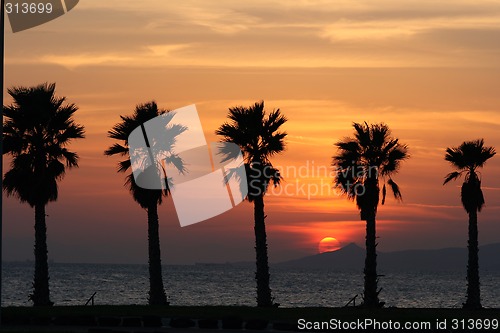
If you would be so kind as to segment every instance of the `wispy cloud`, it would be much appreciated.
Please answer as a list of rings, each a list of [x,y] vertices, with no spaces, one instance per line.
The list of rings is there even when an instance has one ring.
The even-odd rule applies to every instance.
[[[198,0],[175,2],[152,0],[145,4],[134,0],[84,2],[66,18],[49,23],[24,34],[8,35],[7,63],[45,61],[69,67],[84,66],[138,66],[157,67],[168,66],[251,68],[324,68],[347,67],[499,67],[500,46],[496,41],[500,36],[500,4],[493,1],[456,1],[434,2],[385,0],[375,3],[371,1],[286,1],[282,0],[245,2],[241,1],[206,1]],[[44,33],[49,30],[52,39],[67,42],[55,44]],[[27,52],[36,38],[37,52]],[[181,49],[177,45],[190,45]]]

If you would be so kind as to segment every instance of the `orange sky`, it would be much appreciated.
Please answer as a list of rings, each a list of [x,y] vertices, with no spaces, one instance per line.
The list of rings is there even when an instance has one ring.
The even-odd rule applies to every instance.
[[[414,248],[435,248],[466,245],[467,217],[459,203],[459,183],[443,187],[441,182],[450,169],[443,159],[445,148],[470,139],[485,138],[486,144],[500,148],[500,94],[500,4],[495,1],[409,1],[346,1],[184,1],[180,2],[116,0],[87,0],[63,17],[39,27],[15,34],[6,32],[5,85],[34,85],[45,81],[57,83],[57,93],[80,107],[75,118],[86,126],[87,138],[71,145],[81,156],[80,169],[69,172],[61,184],[60,200],[47,206],[49,255],[55,261],[82,262],[146,262],[146,216],[123,187],[123,174],[116,174],[116,159],[103,156],[103,152],[112,142],[105,133],[124,114],[130,114],[136,104],[155,99],[161,107],[172,109],[196,103],[208,141],[217,140],[213,132],[225,119],[228,107],[251,104],[264,98],[268,110],[279,107],[289,120],[285,127],[288,133],[288,150],[274,162],[285,171],[282,191],[266,198],[270,260],[275,262],[315,253],[322,238],[332,235],[342,243],[363,242],[364,226],[354,205],[330,189],[332,179],[326,174],[311,176],[312,170],[327,170],[335,151],[332,143],[352,133],[352,121],[386,122],[401,141],[409,145],[411,157],[395,178],[403,192],[404,203],[396,203],[391,197],[379,211],[380,251]],[[162,253],[168,263],[215,262],[253,260],[252,206],[247,202],[212,220],[184,228],[180,227],[170,199],[160,208]],[[4,259],[32,258],[33,211],[9,198],[4,202]],[[480,243],[500,242],[498,218],[500,211],[500,157],[490,160],[482,173],[487,206],[480,215]],[[323,193],[304,193],[301,189],[322,184]],[[308,172],[305,177],[291,174],[292,166]]]

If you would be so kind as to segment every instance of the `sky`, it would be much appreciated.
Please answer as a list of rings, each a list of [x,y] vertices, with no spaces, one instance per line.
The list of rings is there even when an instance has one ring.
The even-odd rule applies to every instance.
[[[458,146],[462,141],[484,138],[486,144],[500,149],[500,1],[472,0],[435,1],[357,0],[177,1],[85,0],[64,16],[35,28],[14,34],[7,28],[5,40],[5,86],[30,86],[45,82],[57,82],[56,94],[79,107],[74,119],[86,127],[86,139],[74,141],[70,147],[80,155],[80,167],[69,171],[60,185],[59,200],[47,206],[49,259],[60,262],[147,263],[147,216],[124,187],[124,174],[116,173],[118,158],[104,156],[103,151],[115,142],[107,137],[107,131],[138,104],[154,100],[163,108],[171,110],[195,103],[208,141],[220,140],[213,132],[225,121],[229,107],[264,101],[268,112],[279,108],[289,121],[283,127],[288,132],[286,151],[272,160],[285,177],[281,188],[274,189],[265,199],[270,262],[279,262],[317,253],[320,239],[335,236],[343,246],[353,242],[363,246],[365,226],[355,205],[332,188],[331,159],[336,152],[334,143],[353,133],[352,122],[388,123],[393,135],[409,146],[410,157],[393,178],[400,185],[404,202],[396,202],[391,196],[378,213],[379,251],[467,246],[467,216],[460,203],[460,181],[442,187],[444,176],[453,170],[444,159],[446,147]],[[245,201],[232,210],[202,223],[181,228],[171,198],[159,207],[162,260],[167,263],[254,261],[253,205]],[[3,260],[32,260],[34,211],[27,205],[7,197],[4,202]],[[500,242],[500,156],[494,156],[481,172],[486,205],[479,216],[480,244]],[[4,104],[12,103],[4,91]],[[5,158],[4,171],[10,166]]]

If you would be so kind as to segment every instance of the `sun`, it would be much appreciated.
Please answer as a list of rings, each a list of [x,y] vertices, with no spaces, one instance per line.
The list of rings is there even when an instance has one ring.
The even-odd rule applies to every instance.
[[[322,253],[335,251],[340,249],[341,248],[340,243],[336,238],[332,237],[324,237],[319,243],[318,247],[319,253]]]

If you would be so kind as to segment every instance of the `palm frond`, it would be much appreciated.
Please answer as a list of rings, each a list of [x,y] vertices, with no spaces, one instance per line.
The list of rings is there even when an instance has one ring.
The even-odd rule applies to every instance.
[[[174,166],[179,172],[179,173],[183,174],[187,172],[187,168],[186,168],[184,160],[177,154],[171,154],[165,158],[165,162]]]
[[[13,100],[12,104],[5,107],[4,130],[4,154],[12,155],[11,169],[5,175],[4,189],[8,195],[15,195],[22,202],[28,202],[32,207],[36,204],[45,204],[50,201],[58,200],[58,187],[57,182],[62,179],[67,168],[78,167],[78,155],[66,148],[73,139],[84,138],[84,127],[76,123],[73,117],[78,108],[73,104],[65,104],[66,98],[55,96],[55,83],[45,83],[32,87],[12,87],[7,90]]]
[[[162,196],[168,196],[170,189],[173,185],[164,168],[163,163],[171,164],[182,173],[187,172],[183,159],[178,155],[174,153],[174,148],[178,136],[187,130],[185,126],[170,123],[174,119],[175,113],[164,109],[159,108],[155,101],[150,101],[145,103],[136,105],[132,115],[120,116],[121,121],[113,126],[108,132],[108,137],[121,141],[121,143],[115,143],[105,150],[104,154],[109,156],[118,154],[127,158],[118,162],[118,172],[126,172],[132,167],[132,163],[130,159],[129,152],[128,137],[135,129],[153,119],[159,117],[153,125],[157,127],[159,123],[165,131],[158,131],[158,136],[153,138],[149,138],[151,147],[147,152],[152,156],[147,156],[145,152],[134,152],[134,156],[140,155],[138,162],[143,169],[141,173],[131,173],[127,175],[125,184],[131,193],[134,199],[143,208],[147,208],[152,203],[161,204],[162,200]],[[149,188],[158,187],[158,189],[146,189],[139,186],[137,182],[144,186]],[[138,177],[136,182],[135,176]]]
[[[335,173],[335,186],[340,188],[349,199],[355,199],[357,205],[361,212],[362,219],[366,218],[373,212],[378,204],[380,190],[378,186],[379,177],[389,177],[387,182],[397,200],[402,200],[402,196],[398,185],[392,180],[391,175],[397,173],[402,162],[409,158],[407,145],[400,143],[399,139],[391,137],[389,128],[385,123],[375,124],[370,124],[366,123],[354,123],[354,137],[348,137],[334,144],[339,152],[332,158],[332,163]],[[382,204],[385,204],[387,191],[385,182],[382,188]]]
[[[68,150],[64,148],[62,151],[62,156],[63,154],[66,163],[66,167],[70,168],[74,167],[78,167],[78,163],[79,157],[77,153],[68,151]]]
[[[479,167],[483,167],[487,160],[494,156],[496,153],[494,147],[484,147],[484,139],[478,139],[473,141],[467,141],[463,142],[459,147],[446,148],[445,160],[449,162],[456,168],[459,170],[469,169],[470,170],[474,170]]]
[[[284,151],[286,147],[285,140],[287,133],[279,130],[288,120],[278,109],[266,115],[263,100],[248,107],[238,106],[229,109],[228,117],[229,121],[223,124],[216,130],[215,134],[222,137],[221,142],[233,143],[240,147],[247,170],[247,176],[249,180],[248,189],[249,192],[248,199],[251,200],[257,195],[261,195],[266,192],[268,184],[278,185],[282,179],[277,170],[273,168],[270,158]],[[224,155],[223,160],[228,160],[235,157],[238,154],[231,149],[229,153],[223,151],[219,152]],[[275,171],[269,177],[263,177],[261,173],[264,169],[269,171],[271,169]]]
[[[59,145],[65,145],[72,140],[78,138],[85,138],[84,130],[83,126],[76,125],[72,122],[68,122],[67,124],[68,126],[64,129],[62,129],[54,134],[55,142]]]
[[[446,176],[444,181],[443,184],[444,185],[451,181],[451,180],[455,180],[459,177],[461,176],[462,172],[451,172]]]
[[[384,183],[382,191],[382,200],[381,204],[383,205],[385,204],[386,194],[386,184]]]
[[[478,139],[476,140],[463,142],[459,147],[446,148],[445,160],[449,162],[455,168],[459,171],[450,173],[445,178],[444,184],[456,179],[465,172],[465,180],[461,189],[461,199],[463,207],[468,213],[481,211],[485,202],[481,187],[481,182],[478,177],[476,172],[477,168],[482,168],[488,159],[492,158],[496,153],[494,147],[488,147],[484,146],[484,139]]]
[[[353,126],[355,130],[355,136],[356,140],[359,144],[361,147],[366,148],[370,146],[371,144],[371,133],[370,128],[366,122],[365,121],[364,125],[359,123],[353,123]]]
[[[379,165],[381,175],[386,176],[398,171],[400,166],[403,161],[409,158],[408,152],[408,148],[406,145],[402,145],[397,142],[387,153],[383,152],[380,155]]]
[[[390,131],[387,125],[383,123],[379,123],[381,124],[373,124],[370,126],[370,130],[371,136],[370,145],[371,147],[376,149],[377,150],[383,150],[383,147],[392,141],[389,138]]]
[[[269,134],[270,135],[275,132],[279,130],[279,128],[287,122],[287,118],[283,115],[281,114],[279,109],[278,109],[271,112],[268,117],[264,122],[264,128]]]
[[[342,169],[338,168],[335,172],[335,176],[334,183],[335,187],[341,190],[348,198],[353,199],[356,197],[356,186],[363,185],[363,181],[362,177],[358,177],[355,166],[351,166]]]
[[[118,154],[122,156],[126,155],[129,153],[129,149],[126,147],[117,143],[115,143],[104,152],[105,155],[109,156],[113,155]]]
[[[387,183],[390,186],[396,200],[401,201],[402,201],[402,195],[400,191],[399,187],[390,177]]]

